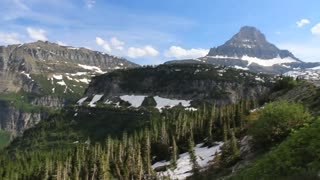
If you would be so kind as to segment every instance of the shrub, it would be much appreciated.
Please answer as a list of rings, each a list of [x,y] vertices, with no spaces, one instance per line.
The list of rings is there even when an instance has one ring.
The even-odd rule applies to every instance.
[[[268,147],[278,143],[284,140],[292,131],[296,130],[301,127],[306,123],[310,122],[312,118],[311,114],[300,104],[284,101],[278,101],[266,105],[261,111],[257,121],[255,121],[249,131],[253,138],[254,144],[258,147]]]

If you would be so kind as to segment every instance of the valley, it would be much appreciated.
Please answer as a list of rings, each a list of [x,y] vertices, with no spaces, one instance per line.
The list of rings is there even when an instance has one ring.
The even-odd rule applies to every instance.
[[[196,179],[264,179],[281,178],[285,179],[306,178],[317,179],[319,171],[319,114],[320,110],[319,63],[311,63],[300,60],[287,50],[281,50],[266,40],[265,36],[257,28],[246,26],[223,45],[211,49],[206,56],[193,59],[175,60],[156,65],[139,65],[122,58],[84,48],[78,48],[40,41],[18,45],[2,46],[0,54],[0,130],[0,179]]]

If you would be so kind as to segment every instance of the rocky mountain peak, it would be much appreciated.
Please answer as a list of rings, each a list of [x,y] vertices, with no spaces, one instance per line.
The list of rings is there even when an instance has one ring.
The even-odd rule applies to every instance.
[[[264,34],[261,33],[257,28],[249,26],[245,26],[241,28],[239,32],[235,35],[228,41],[227,40],[227,44],[233,45],[250,44],[269,44],[266,39]]]
[[[224,44],[215,48],[211,48],[208,56],[215,57],[230,57],[234,59],[240,59],[244,56],[252,57],[262,59],[286,58],[291,58],[295,60],[299,61],[293,54],[286,50],[281,50],[274,45],[268,42],[264,34],[255,27],[245,26],[240,29],[240,31]]]

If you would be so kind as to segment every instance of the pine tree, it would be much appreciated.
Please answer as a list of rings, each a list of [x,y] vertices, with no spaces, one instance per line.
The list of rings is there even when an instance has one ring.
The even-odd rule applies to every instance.
[[[151,175],[152,174],[151,161],[151,146],[149,130],[145,129],[144,134],[144,151],[143,155],[144,159],[144,165],[146,172],[147,175]]]
[[[178,148],[176,142],[175,137],[172,137],[172,155],[171,160],[172,158],[171,163],[171,165],[174,167],[176,167],[177,157],[178,152]]]
[[[189,142],[189,151],[188,149],[190,157],[190,162],[192,165],[192,170],[194,174],[195,175],[199,174],[199,165],[197,161],[197,159],[194,148],[195,144],[194,146],[194,142],[190,137]]]

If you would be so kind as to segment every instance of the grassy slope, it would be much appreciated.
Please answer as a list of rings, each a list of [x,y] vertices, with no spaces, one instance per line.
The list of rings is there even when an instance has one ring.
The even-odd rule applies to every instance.
[[[320,167],[320,118],[313,123],[309,126],[302,129],[293,134],[285,140],[285,141],[263,156],[259,158],[247,167],[242,170],[230,179],[272,179],[276,178],[291,179],[318,179],[318,175]]]
[[[0,149],[1,149],[7,145],[9,144],[10,140],[10,133],[5,131],[0,130]]]

